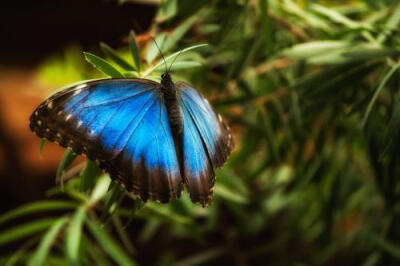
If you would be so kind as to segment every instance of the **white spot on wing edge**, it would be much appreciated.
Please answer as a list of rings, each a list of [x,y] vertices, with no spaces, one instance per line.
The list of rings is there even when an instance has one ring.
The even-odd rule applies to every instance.
[[[37,120],[37,124],[40,125],[42,124],[42,121],[41,120]]]
[[[74,92],[73,95],[75,95],[79,94],[82,90],[82,89],[86,87],[88,85],[85,83],[83,84],[81,84],[76,87]]]
[[[73,115],[69,114],[66,116],[65,122],[66,121],[68,121],[71,117]]]
[[[52,109],[53,107],[53,103],[51,100],[47,105],[47,106],[48,109]]]
[[[83,121],[81,120],[80,119],[77,125],[78,128],[82,125]]]
[[[222,115],[218,114],[218,118],[219,122],[222,122],[223,121],[221,116]]]

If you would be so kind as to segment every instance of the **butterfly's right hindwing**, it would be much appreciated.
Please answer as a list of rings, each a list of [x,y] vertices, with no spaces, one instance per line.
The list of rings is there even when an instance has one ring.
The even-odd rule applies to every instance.
[[[184,123],[183,134],[183,149],[184,171],[185,182],[189,190],[192,200],[204,204],[210,202],[212,195],[212,190],[215,180],[214,169],[223,165],[231,152],[234,146],[233,138],[228,127],[224,122],[219,114],[214,111],[206,99],[195,90],[188,85],[183,83],[179,83],[175,86],[180,90],[180,105]]]

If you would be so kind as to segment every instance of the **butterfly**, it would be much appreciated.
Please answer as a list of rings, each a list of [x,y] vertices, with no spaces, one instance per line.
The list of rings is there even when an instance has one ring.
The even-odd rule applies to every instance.
[[[93,81],[69,87],[54,94],[41,103],[32,114],[30,118],[30,128],[37,136],[70,148],[77,154],[84,154],[90,159],[99,162],[99,166],[110,174],[111,178],[123,186],[137,197],[145,201],[149,199],[165,203],[172,199],[179,198],[185,185],[193,202],[205,205],[211,201],[215,179],[215,169],[224,165],[234,146],[234,142],[228,126],[202,95],[188,84],[181,82],[174,83],[167,71],[161,77],[160,83],[145,79],[105,79]]]

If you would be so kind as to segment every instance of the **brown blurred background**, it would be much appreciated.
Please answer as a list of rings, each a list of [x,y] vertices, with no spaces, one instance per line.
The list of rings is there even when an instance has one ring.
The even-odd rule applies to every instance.
[[[57,166],[63,153],[63,149],[52,143],[46,143],[41,159],[39,155],[39,139],[30,132],[28,125],[29,116],[34,109],[49,93],[57,88],[43,82],[38,77],[37,72],[42,62],[52,57],[61,56],[66,47],[77,45],[83,50],[96,50],[100,41],[104,41],[112,46],[120,46],[123,41],[120,36],[125,36],[131,28],[140,33],[148,28],[155,14],[156,6],[149,4],[127,3],[120,5],[117,1],[77,0],[43,0],[41,1],[7,1],[3,3],[0,12],[0,32],[1,38],[0,61],[0,184],[1,188],[0,199],[0,212],[12,209],[18,205],[38,199],[43,198],[47,189],[54,185],[54,177]]]

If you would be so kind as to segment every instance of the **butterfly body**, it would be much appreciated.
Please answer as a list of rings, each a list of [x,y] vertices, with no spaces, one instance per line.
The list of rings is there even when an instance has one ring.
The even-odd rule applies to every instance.
[[[159,83],[144,79],[109,79],[90,82],[70,87],[51,96],[36,108],[30,119],[30,129],[42,138],[59,143],[62,147],[68,147],[78,154],[84,154],[90,159],[99,161],[101,167],[107,171],[113,179],[125,186],[127,190],[144,200],[150,199],[167,202],[171,199],[179,197],[184,185],[188,188],[192,201],[205,204],[210,201],[215,178],[214,169],[223,165],[233,148],[233,140],[228,128],[219,114],[214,111],[206,99],[195,90],[185,83],[174,83],[166,72]]]

